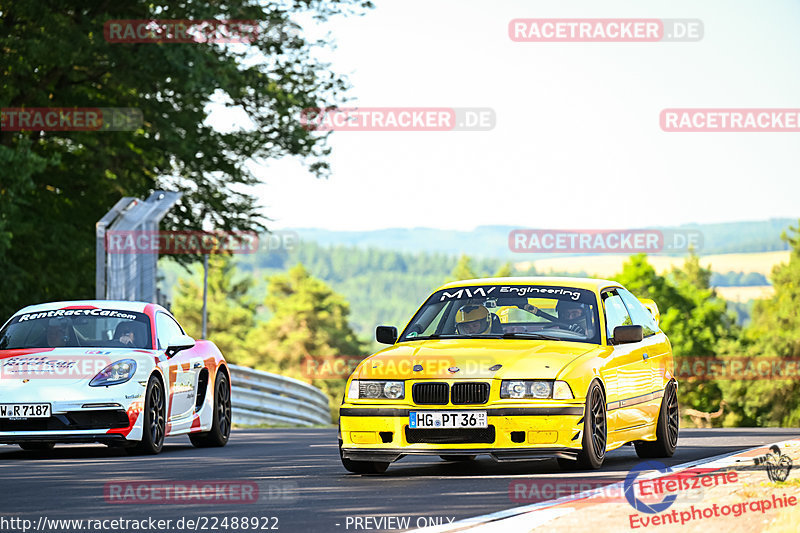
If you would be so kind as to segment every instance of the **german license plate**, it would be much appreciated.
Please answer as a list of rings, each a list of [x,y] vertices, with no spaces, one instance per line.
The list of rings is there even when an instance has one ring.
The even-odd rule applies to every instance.
[[[487,411],[411,411],[409,414],[409,428],[430,429],[474,428],[488,428]]]
[[[0,404],[0,418],[5,419],[45,418],[51,417],[51,405],[47,403],[21,403],[19,404]]]

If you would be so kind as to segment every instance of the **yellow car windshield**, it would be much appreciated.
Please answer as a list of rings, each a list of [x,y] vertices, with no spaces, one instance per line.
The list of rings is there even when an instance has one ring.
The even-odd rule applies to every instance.
[[[443,289],[430,296],[411,321],[400,337],[400,342],[432,338],[484,338],[489,337],[523,339],[527,338],[583,342],[599,344],[600,340],[597,300],[594,293],[589,290],[569,287],[526,285],[489,285]]]

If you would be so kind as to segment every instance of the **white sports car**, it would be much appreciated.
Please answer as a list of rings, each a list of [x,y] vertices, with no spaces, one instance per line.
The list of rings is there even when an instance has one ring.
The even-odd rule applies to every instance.
[[[46,450],[61,442],[100,442],[112,446],[122,446],[141,453],[160,453],[166,436],[188,434],[194,446],[224,446],[228,441],[231,425],[231,387],[228,367],[218,348],[211,341],[196,341],[187,335],[172,315],[161,306],[147,303],[99,300],[49,303],[26,307],[11,317],[0,330],[0,443],[15,443],[27,450]]]

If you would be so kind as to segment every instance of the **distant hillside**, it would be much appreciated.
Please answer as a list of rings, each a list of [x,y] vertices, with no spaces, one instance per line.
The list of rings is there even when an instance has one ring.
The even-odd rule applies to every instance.
[[[712,285],[720,286],[766,285],[773,268],[776,264],[788,262],[790,255],[790,251],[775,251],[771,252],[738,253],[716,254],[710,255],[700,254],[700,264],[716,273],[712,280]],[[554,257],[540,253],[535,261],[521,261],[513,262],[518,269],[527,269],[533,267],[537,272],[546,273],[552,271],[563,272],[584,273],[594,277],[610,277],[621,270],[623,264],[628,260],[629,256],[616,254],[590,255],[581,255]],[[683,264],[685,256],[678,257],[659,255],[649,255],[648,260],[658,272],[663,273]]]
[[[558,254],[521,254],[511,252],[508,247],[508,236],[511,231],[521,227],[507,226],[481,226],[472,231],[453,231],[428,228],[392,229],[365,231],[334,231],[310,228],[298,228],[294,229],[304,241],[317,243],[324,246],[336,245],[353,246],[416,253],[423,252],[453,255],[466,254],[471,256],[519,261],[545,257],[558,257]],[[797,219],[782,218],[763,221],[754,221],[711,224],[688,224],[675,227],[653,227],[664,230],[698,230],[703,233],[704,241],[703,248],[697,251],[701,255],[731,253],[744,253],[788,250],[787,245],[780,238],[781,233],[790,225],[797,223]]]

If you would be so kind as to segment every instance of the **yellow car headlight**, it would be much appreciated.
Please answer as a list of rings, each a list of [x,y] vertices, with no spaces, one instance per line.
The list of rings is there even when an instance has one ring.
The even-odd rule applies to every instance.
[[[368,381],[360,380],[352,380],[348,389],[347,396],[348,399],[404,399],[405,389],[404,381],[386,381],[382,380],[378,381],[372,380]]]
[[[518,398],[524,398],[526,394],[527,390],[527,386],[526,382],[520,381],[513,381],[509,382],[503,382],[503,385],[505,385],[505,390],[504,392],[503,387],[501,384],[501,397]]]
[[[552,391],[552,383],[544,381],[533,381],[530,386],[530,393],[532,397],[537,398],[547,398],[551,397]]]
[[[563,381],[541,380],[505,380],[501,381],[500,397],[508,399],[573,399],[574,397],[568,384]]]
[[[404,382],[394,381],[396,382],[389,382],[385,383],[383,391],[385,397],[389,399],[400,399],[404,398]]]

